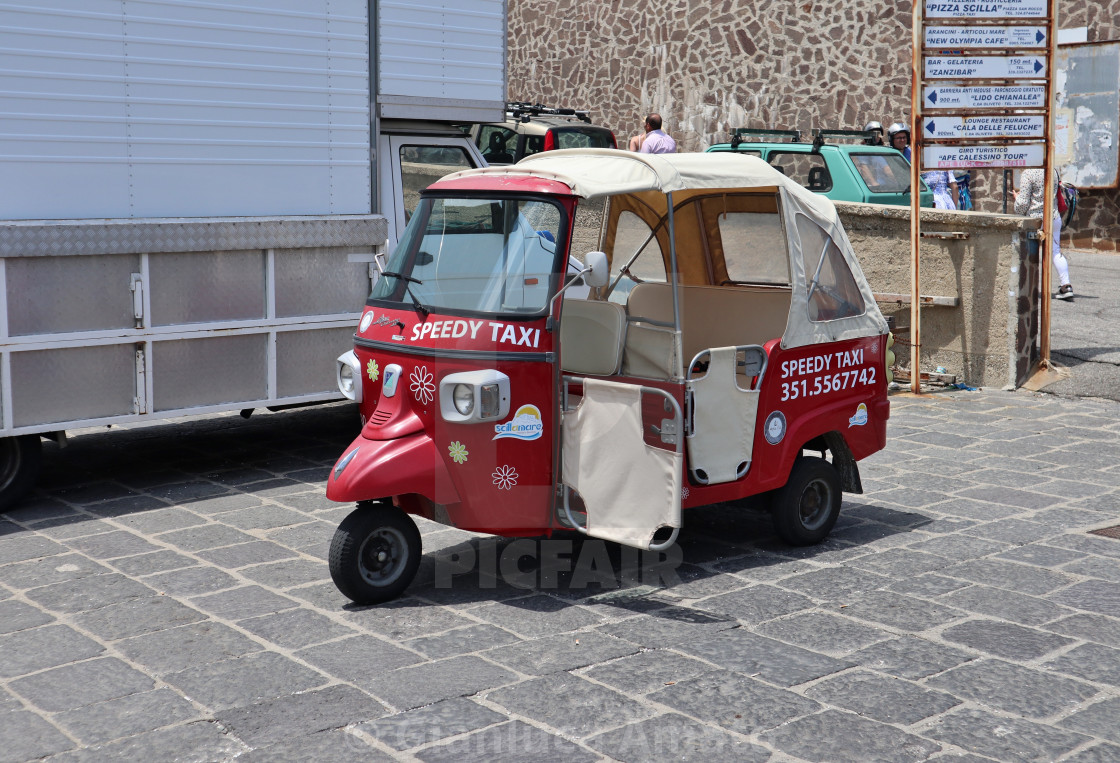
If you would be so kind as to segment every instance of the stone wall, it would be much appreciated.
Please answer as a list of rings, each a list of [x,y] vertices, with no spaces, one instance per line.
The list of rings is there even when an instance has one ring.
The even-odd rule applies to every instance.
[[[1037,252],[1028,245],[1028,234],[1040,227],[1037,219],[973,212],[922,211],[921,294],[959,300],[956,306],[923,306],[921,314],[921,369],[928,372],[940,366],[970,386],[997,387],[1020,386],[1026,379],[1038,354],[1037,317]],[[879,302],[884,315],[894,317],[897,359],[901,367],[910,367],[910,208],[846,203],[838,203],[838,212],[873,292],[905,295],[906,303]],[[938,239],[937,233],[952,234]]]
[[[515,99],[591,110],[593,120],[614,130],[621,144],[638,131],[647,112],[660,111],[682,151],[697,151],[726,140],[734,127],[778,127],[808,130],[818,127],[857,128],[872,119],[887,123],[910,118],[911,5],[854,0],[826,3],[811,0],[663,0],[657,3],[610,0],[509,0],[509,97]],[[1120,190],[1084,192],[1076,221],[1062,236],[1076,247],[1115,251],[1120,245]],[[1090,42],[1120,38],[1120,0],[1068,0],[1060,5],[1060,27],[1088,26]],[[1002,173],[992,171],[975,173],[973,194],[979,210],[994,212],[1002,210]]]

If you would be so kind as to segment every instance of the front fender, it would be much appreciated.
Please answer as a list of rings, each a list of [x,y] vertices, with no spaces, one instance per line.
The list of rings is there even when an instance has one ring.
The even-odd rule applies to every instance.
[[[459,499],[443,460],[430,437],[422,433],[391,440],[371,440],[361,435],[355,439],[335,464],[328,478],[326,494],[329,500],[345,503],[385,498],[407,494],[419,494],[436,503],[447,504],[458,503]],[[340,472],[337,465],[349,457],[350,460]]]

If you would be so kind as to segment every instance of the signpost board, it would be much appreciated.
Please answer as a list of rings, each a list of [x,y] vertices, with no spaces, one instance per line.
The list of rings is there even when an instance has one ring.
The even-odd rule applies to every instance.
[[[1052,175],[1053,132],[1051,107],[1055,99],[1053,71],[1057,0],[923,0],[914,4],[913,17],[912,107],[911,122],[912,187],[918,187],[920,170],[950,170],[969,168],[1043,168],[1046,179],[1043,241],[1049,241],[1055,194]],[[917,194],[911,194],[912,273],[911,294],[911,390],[920,393],[920,213]],[[1044,368],[1049,362],[1049,258],[1044,258],[1042,280],[1040,363]]]

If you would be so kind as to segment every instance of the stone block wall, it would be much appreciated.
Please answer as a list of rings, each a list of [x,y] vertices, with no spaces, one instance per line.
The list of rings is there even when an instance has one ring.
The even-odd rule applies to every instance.
[[[713,143],[726,141],[734,127],[827,128],[860,128],[868,121],[909,121],[912,5],[853,0],[825,3],[814,0],[664,0],[656,4],[626,0],[509,0],[509,98],[591,110],[593,121],[614,130],[621,146],[640,129],[646,113],[659,111],[682,151],[700,151]],[[1068,245],[1114,251],[1120,246],[1120,190],[1085,191],[1076,221],[1062,236]],[[1061,28],[1088,26],[1090,42],[1120,38],[1120,0],[1068,0],[1060,5]],[[1002,173],[996,171],[974,172],[973,194],[978,210],[996,212],[1002,210]]]

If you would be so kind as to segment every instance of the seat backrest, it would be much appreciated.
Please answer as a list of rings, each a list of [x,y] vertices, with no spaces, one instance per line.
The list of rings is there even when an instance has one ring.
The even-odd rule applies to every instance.
[[[808,190],[823,190],[828,186],[827,177],[827,171],[825,167],[818,166],[809,168],[808,175]]]
[[[562,370],[570,373],[605,376],[616,375],[621,366],[626,329],[626,313],[622,306],[612,302],[583,300],[569,298],[564,300],[560,323],[560,349]]]

